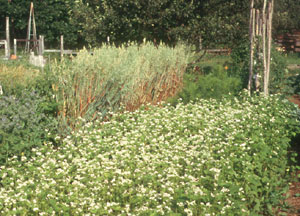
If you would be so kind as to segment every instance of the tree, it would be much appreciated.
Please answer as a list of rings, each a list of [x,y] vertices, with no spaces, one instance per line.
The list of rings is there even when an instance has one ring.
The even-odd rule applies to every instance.
[[[300,5],[299,0],[281,0],[276,2],[274,5],[274,20],[273,24],[274,26],[274,34],[277,35],[287,32],[290,32],[296,29],[299,30],[300,28],[300,15],[299,17]]]
[[[162,41],[169,44],[173,44],[181,39],[193,44],[199,45],[200,38],[203,38],[203,46],[208,47],[215,46],[221,44],[234,45],[236,41],[247,34],[247,28],[244,27],[248,20],[243,18],[248,8],[247,4],[236,0],[206,0],[202,1],[162,0],[150,0],[146,1],[138,0],[103,0],[101,1],[87,0],[85,1],[78,1],[72,12],[75,19],[73,21],[77,23],[81,35],[90,44],[95,45],[105,41],[108,35],[116,43],[121,43],[129,40],[134,41],[142,41],[144,37],[152,41]]]

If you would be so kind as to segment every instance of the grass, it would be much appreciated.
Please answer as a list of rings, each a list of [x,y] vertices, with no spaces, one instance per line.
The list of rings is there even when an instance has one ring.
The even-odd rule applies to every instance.
[[[300,53],[289,53],[284,55],[287,63],[288,65],[292,64],[296,64],[300,65]]]

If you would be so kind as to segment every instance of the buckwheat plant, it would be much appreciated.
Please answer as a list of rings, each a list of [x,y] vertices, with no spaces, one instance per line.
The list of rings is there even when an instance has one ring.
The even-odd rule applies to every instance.
[[[190,215],[212,216],[217,215],[270,215],[274,213],[287,183],[285,176],[288,171],[287,157],[291,133],[298,124],[291,111],[297,108],[277,96],[263,97],[252,97],[242,96],[238,99],[226,99],[222,101],[208,100],[200,100],[184,105],[180,103],[175,107],[167,105],[160,107],[145,107],[130,113],[126,111],[122,113],[114,114],[109,122],[86,123],[79,131],[64,139],[63,144],[55,150],[51,145],[33,150],[35,157],[29,159],[22,157],[20,162],[15,158],[9,159],[8,163],[0,168],[0,215],[7,215]]]

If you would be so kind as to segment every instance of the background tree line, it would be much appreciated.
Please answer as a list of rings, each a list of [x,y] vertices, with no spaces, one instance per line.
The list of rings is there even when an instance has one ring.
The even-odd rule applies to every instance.
[[[110,41],[118,44],[129,41],[136,41],[141,42],[144,38],[158,43],[162,41],[173,46],[179,39],[199,47],[201,39],[203,47],[223,47],[221,46],[233,47],[248,37],[249,1],[230,0],[118,0],[31,0],[34,2],[37,27],[38,34],[45,35],[47,44],[54,47],[58,42],[59,35],[63,34],[65,39],[66,45],[71,47],[86,45],[96,46],[107,40],[107,36],[110,36]],[[11,20],[11,33],[13,38],[25,38],[27,30],[30,2],[30,0],[0,0],[0,38],[4,38],[5,21],[5,17],[9,16]],[[300,4],[298,0],[275,0],[274,27],[274,33],[278,34],[300,28],[300,18],[297,13],[300,9]]]

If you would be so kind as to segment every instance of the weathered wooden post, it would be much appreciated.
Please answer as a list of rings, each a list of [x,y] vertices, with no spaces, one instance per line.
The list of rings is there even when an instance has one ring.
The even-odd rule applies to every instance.
[[[253,61],[254,51],[253,47],[254,43],[254,34],[253,36],[254,28],[255,15],[254,10],[254,0],[251,0],[250,5],[250,17],[249,31],[250,49],[250,59],[249,72],[248,89],[248,94],[251,95],[251,90],[253,74]]]
[[[9,58],[10,56],[10,39],[9,24],[9,17],[6,17],[6,57]]]
[[[42,34],[41,38],[42,42],[42,55],[44,52],[45,47],[44,44],[44,36]]]
[[[42,37],[40,34],[39,39],[39,43],[38,41],[39,49],[38,47],[39,55],[42,56],[43,55],[42,42]]]
[[[18,40],[14,39],[14,55],[17,56],[17,41]]]
[[[266,89],[265,95],[268,95],[269,93],[269,81],[270,71],[271,55],[272,37],[272,24],[273,8],[273,4],[274,0],[270,1],[272,2],[269,2],[268,9],[268,14],[267,31],[267,51],[268,55],[267,56],[266,73],[265,81]]]
[[[60,48],[61,58],[63,58],[64,52],[64,44],[63,35],[61,35],[60,40]]]
[[[264,83],[264,95],[266,96],[268,95],[267,82],[266,84],[267,70],[266,52],[266,26],[267,28],[266,23],[267,18],[266,11],[267,0],[264,0],[263,4],[262,17],[263,21],[262,41],[263,59],[263,65]]]

